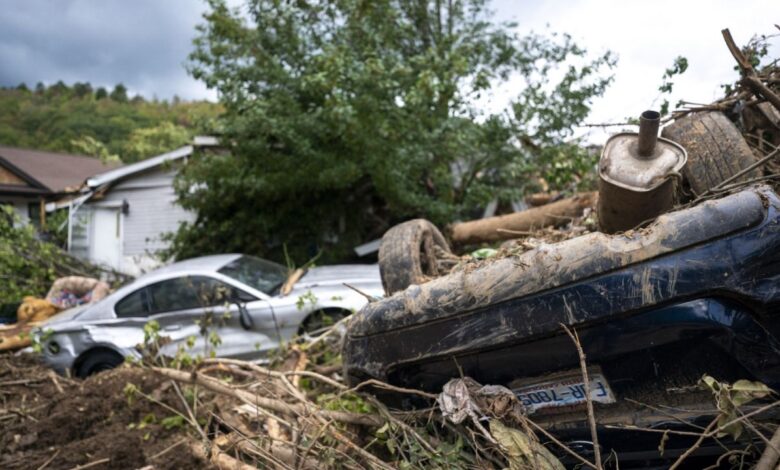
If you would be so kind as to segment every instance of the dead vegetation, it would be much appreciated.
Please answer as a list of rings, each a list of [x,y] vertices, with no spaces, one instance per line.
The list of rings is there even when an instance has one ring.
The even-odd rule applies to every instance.
[[[238,360],[213,358],[193,361],[187,356],[153,359],[153,347],[161,339],[151,338],[144,363],[129,364],[82,381],[57,376],[39,365],[34,356],[1,356],[0,378],[0,468],[72,469],[77,468],[207,468],[232,469],[265,468],[296,469],[333,468],[462,468],[561,469],[566,467],[619,468],[616,455],[586,457],[570,448],[525,412],[513,391],[501,386],[481,385],[468,378],[454,379],[438,395],[370,381],[349,389],[340,376],[340,324],[311,342],[286,345],[266,366]],[[764,385],[743,381],[726,385],[705,377],[700,389],[712,391],[713,422],[704,429],[692,425],[684,431],[662,431],[650,428],[624,427],[624,431],[656,433],[661,447],[676,434],[697,438],[689,453],[668,460],[674,469],[694,457],[699,444],[715,441],[724,448],[720,460],[730,462],[725,468],[748,468],[760,458],[759,468],[774,468],[780,451],[776,428],[763,417],[779,413],[780,405]],[[590,424],[595,442],[601,412],[589,400],[586,407],[568,410]],[[583,373],[587,373],[586,359],[572,330],[573,349],[579,350]],[[664,405],[637,404],[638,408]],[[767,449],[761,456],[759,446]]]

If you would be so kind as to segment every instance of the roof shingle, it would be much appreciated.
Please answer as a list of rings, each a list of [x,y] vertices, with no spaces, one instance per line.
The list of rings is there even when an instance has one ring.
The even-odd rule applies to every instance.
[[[95,158],[86,156],[0,146],[0,165],[5,161],[52,192],[56,193],[78,188],[88,177],[117,168],[120,164],[106,164]]]

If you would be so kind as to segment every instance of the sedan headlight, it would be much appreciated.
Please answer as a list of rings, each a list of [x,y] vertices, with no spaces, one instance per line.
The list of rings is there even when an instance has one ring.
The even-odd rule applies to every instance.
[[[50,354],[55,355],[59,353],[61,349],[59,343],[55,342],[57,341],[52,340],[47,343],[47,349]]]

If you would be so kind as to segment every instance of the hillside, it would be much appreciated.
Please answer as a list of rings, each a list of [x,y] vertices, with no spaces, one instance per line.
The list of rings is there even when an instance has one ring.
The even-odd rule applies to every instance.
[[[195,134],[213,132],[215,117],[221,113],[221,105],[205,101],[187,102],[175,98],[171,101],[154,99],[148,100],[140,96],[129,97],[126,88],[120,84],[109,91],[104,88],[93,89],[89,83],[76,83],[71,86],[59,82],[47,87],[40,83],[32,90],[23,84],[17,87],[0,89],[0,144],[5,145],[86,154],[107,159],[118,158],[126,163],[136,161],[182,145]]]

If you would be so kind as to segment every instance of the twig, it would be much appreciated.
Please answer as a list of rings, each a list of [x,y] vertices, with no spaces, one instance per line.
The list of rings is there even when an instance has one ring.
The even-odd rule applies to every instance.
[[[582,125],[582,127],[607,127],[628,126],[634,126],[638,124],[627,122],[621,122],[619,123],[587,123]]]
[[[696,442],[681,455],[669,469],[670,470],[674,470],[682,464],[684,460],[696,451],[707,437],[708,432],[714,427],[715,427],[719,418],[717,417],[705,428],[705,432],[700,435]]]
[[[497,232],[506,233],[514,235],[525,236],[532,236],[536,234],[537,232],[524,231],[520,231],[501,228],[497,228],[496,230]]]
[[[701,199],[718,191],[724,186],[739,178],[745,174],[762,165],[780,153],[780,148],[774,148],[776,149],[752,164],[733,175],[714,187],[706,191],[697,197],[697,198],[694,202],[700,201]]]
[[[367,299],[369,303],[374,302],[378,300],[376,297],[370,295],[351,285],[347,283],[343,283],[344,286],[356,292]]]
[[[36,469],[37,470],[42,470],[48,466],[59,454],[61,451],[61,449],[57,449],[52,456]]]
[[[370,426],[381,426],[385,421],[370,415],[317,409],[313,409],[307,404],[292,404],[280,400],[263,397],[230,386],[210,377],[195,373],[189,373],[172,369],[153,367],[153,371],[168,378],[181,382],[190,383],[197,383],[214,392],[224,394],[238,399],[243,402],[282,413],[308,414],[312,413],[323,417],[327,417],[339,422]]]
[[[751,72],[755,73],[751,64],[736,44],[728,28],[721,30],[722,35],[731,54],[737,62],[739,67],[743,74],[746,74]]]
[[[594,410],[592,400],[590,394],[590,383],[587,369],[586,358],[576,331],[572,332],[567,326],[561,323],[562,327],[573,341],[578,353],[581,371],[584,384],[584,389],[586,400],[587,412],[594,452],[595,467],[599,470],[603,469],[599,444]]]
[[[780,447],[780,427],[778,427],[772,437],[769,443],[762,454],[760,459],[756,466],[756,470],[770,470],[774,469],[780,457],[780,453],[778,453],[777,448]]]
[[[70,470],[80,470],[93,467],[99,465],[110,462],[110,458],[102,458],[104,459],[97,460],[84,465],[79,465],[71,468]]]
[[[348,322],[352,319],[352,316],[347,316],[337,321],[335,324],[334,324],[326,331],[307,343],[306,347],[310,348],[322,341],[337,331],[340,327]]]
[[[736,44],[728,29],[723,29],[722,34],[728,48],[734,58],[737,62],[743,77],[742,82],[756,94],[770,102],[776,109],[780,110],[780,97],[765,85],[762,82],[757,76],[755,71],[752,65]]]
[[[198,422],[191,408],[187,402],[180,389],[178,385],[175,381],[171,381],[172,384],[176,393],[180,399],[190,419],[191,424],[197,430],[201,437],[204,442],[208,442],[208,437]]]
[[[194,441],[190,443],[190,447],[194,454],[204,460],[211,462],[221,470],[255,470],[255,467],[246,464],[222,451],[216,446],[210,444],[209,448],[207,452],[202,443]]]
[[[351,389],[347,390],[347,392],[355,392],[366,386],[372,385],[385,390],[398,392],[405,394],[412,394],[422,396],[422,397],[435,400],[438,396],[437,395],[414,389],[393,386],[375,379],[369,379],[357,385]]]
[[[314,372],[304,370],[283,372],[274,371],[252,363],[235,359],[221,358],[209,358],[203,360],[202,364],[228,364],[243,367],[268,377],[280,378],[287,376],[300,376],[312,378],[327,384],[341,390],[348,388],[343,384],[321,374]]]
[[[57,390],[60,394],[64,393],[64,391],[62,387],[59,382],[58,378],[57,378],[55,373],[51,370],[49,370],[47,374]]]
[[[583,464],[591,468],[598,470],[594,464],[572,450],[566,445],[556,438],[545,429],[529,419],[526,421],[538,431],[544,435],[563,450],[578,460]]]
[[[153,455],[148,459],[153,460],[160,457],[164,455],[175,448],[188,441],[186,440],[188,439],[182,439],[171,445],[159,452]]]
[[[41,378],[37,379],[31,379],[17,380],[13,380],[2,382],[0,382],[0,386],[24,385],[27,385],[41,382],[45,380],[44,378]]]
[[[754,76],[747,76],[741,81],[744,83],[757,95],[761,96],[772,104],[776,109],[780,110],[780,97],[776,94],[758,78]]]
[[[750,455],[749,453],[743,450],[739,450],[735,449],[736,450],[731,450],[723,454],[717,459],[716,463],[703,469],[704,470],[716,470],[722,468],[721,464],[724,459],[728,458],[733,455],[737,455],[740,454],[744,456]]]

